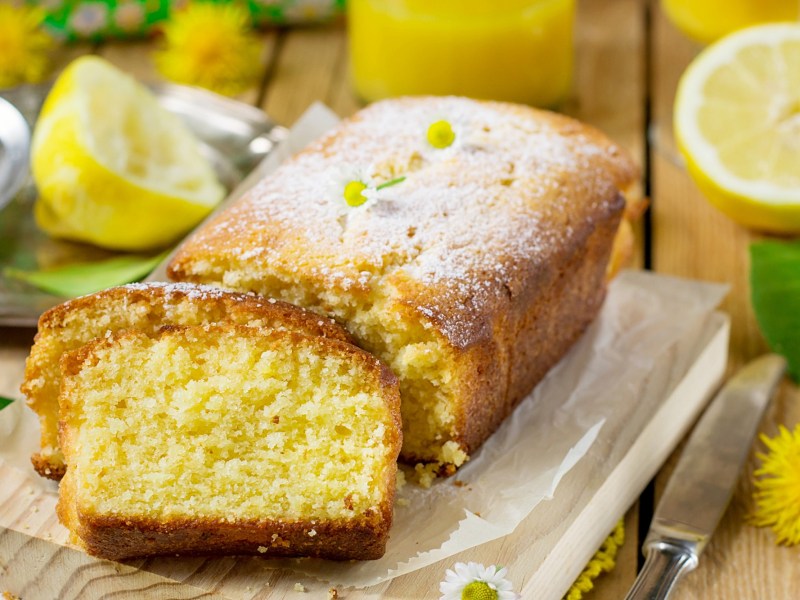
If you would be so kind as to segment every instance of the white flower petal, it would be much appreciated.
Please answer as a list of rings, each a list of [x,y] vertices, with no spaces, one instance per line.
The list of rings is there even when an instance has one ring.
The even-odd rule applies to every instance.
[[[443,593],[449,593],[456,592],[460,594],[461,590],[466,586],[466,582],[459,581],[457,582],[451,581],[449,582],[441,582],[440,585],[439,591]]]
[[[471,567],[474,563],[467,564],[459,562],[454,565],[454,569],[457,574],[462,580],[467,581],[471,580],[473,577],[473,571]]]

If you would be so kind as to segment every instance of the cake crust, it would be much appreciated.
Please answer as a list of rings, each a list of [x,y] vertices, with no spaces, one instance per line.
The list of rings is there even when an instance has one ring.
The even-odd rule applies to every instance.
[[[106,338],[97,339],[63,356],[61,364],[64,375],[61,398],[62,418],[59,424],[60,439],[68,467],[60,485],[57,512],[59,519],[71,532],[71,541],[93,555],[113,560],[156,555],[195,555],[250,554],[267,557],[315,557],[336,560],[367,560],[380,558],[384,553],[392,521],[395,490],[396,462],[402,443],[402,428],[400,416],[400,400],[396,377],[381,361],[349,343],[329,338],[311,337],[296,332],[278,331],[227,324],[189,327],[168,325],[159,334],[191,337],[198,330],[214,335],[235,331],[237,336],[250,338],[267,347],[277,341],[295,346],[312,345],[319,352],[345,357],[352,365],[353,372],[360,373],[378,386],[381,399],[389,415],[390,425],[385,434],[384,441],[389,468],[385,469],[381,485],[384,492],[379,505],[349,519],[300,519],[284,520],[265,518],[228,520],[208,517],[169,517],[157,520],[139,515],[96,514],[82,506],[76,491],[77,474],[74,460],[79,434],[64,415],[75,415],[75,403],[82,401],[75,394],[74,376],[86,365],[97,362],[97,352],[144,334],[136,331],[119,332]]]
[[[204,312],[212,321],[219,320],[242,324],[270,325],[275,327],[348,342],[353,340],[344,329],[331,319],[282,301],[200,285],[167,283],[139,283],[112,288],[68,301],[49,310],[40,317],[33,347],[26,362],[25,377],[20,389],[27,399],[28,406],[39,416],[41,427],[41,451],[32,455],[31,460],[35,470],[42,476],[56,480],[63,478],[65,467],[57,439],[57,420],[59,379],[58,362],[61,354],[110,331],[145,326],[155,330],[163,325],[202,322]],[[104,312],[117,314],[107,324],[93,324],[94,316]],[[60,337],[73,333],[74,341],[67,343]]]

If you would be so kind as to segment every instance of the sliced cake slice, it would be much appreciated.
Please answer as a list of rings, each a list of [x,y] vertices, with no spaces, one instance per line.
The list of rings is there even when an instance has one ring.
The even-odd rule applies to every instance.
[[[73,540],[91,554],[111,559],[168,554],[253,554],[267,556],[309,556],[333,559],[374,559],[383,555],[391,523],[397,460],[402,441],[398,385],[395,377],[378,359],[343,341],[286,332],[227,324],[168,328],[154,337],[132,329],[100,339],[64,356],[61,397],[61,444],[68,469],[59,489],[58,517],[73,532]]]
[[[64,353],[77,348],[94,339],[120,330],[138,329],[152,336],[166,325],[194,325],[223,322],[292,331],[347,341],[350,336],[332,320],[286,303],[249,294],[234,293],[208,286],[187,284],[141,283],[112,288],[67,302],[44,313],[39,321],[38,333],[26,364],[25,379],[21,387],[30,407],[39,416],[41,427],[41,451],[31,457],[38,474],[54,479],[60,479],[64,471],[64,463],[58,444],[58,397],[60,382],[59,359]]]

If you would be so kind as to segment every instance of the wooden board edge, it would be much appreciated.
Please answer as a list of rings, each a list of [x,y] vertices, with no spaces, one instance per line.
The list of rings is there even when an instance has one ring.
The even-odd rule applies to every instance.
[[[712,316],[712,323],[716,330],[696,361],[651,419],[628,451],[596,493],[593,499],[577,516],[537,570],[526,582],[521,592],[525,598],[531,595],[541,600],[562,598],[617,522],[627,511],[688,431],[700,414],[721,382],[727,366],[730,317],[716,311]],[[558,490],[552,501],[558,501]]]

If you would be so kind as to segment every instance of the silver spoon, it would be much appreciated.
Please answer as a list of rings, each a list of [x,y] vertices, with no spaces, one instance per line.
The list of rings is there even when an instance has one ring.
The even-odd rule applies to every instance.
[[[24,117],[16,107],[5,99],[0,98],[0,208],[4,207],[15,195],[27,180],[29,168],[29,157],[31,137],[30,129]]]

